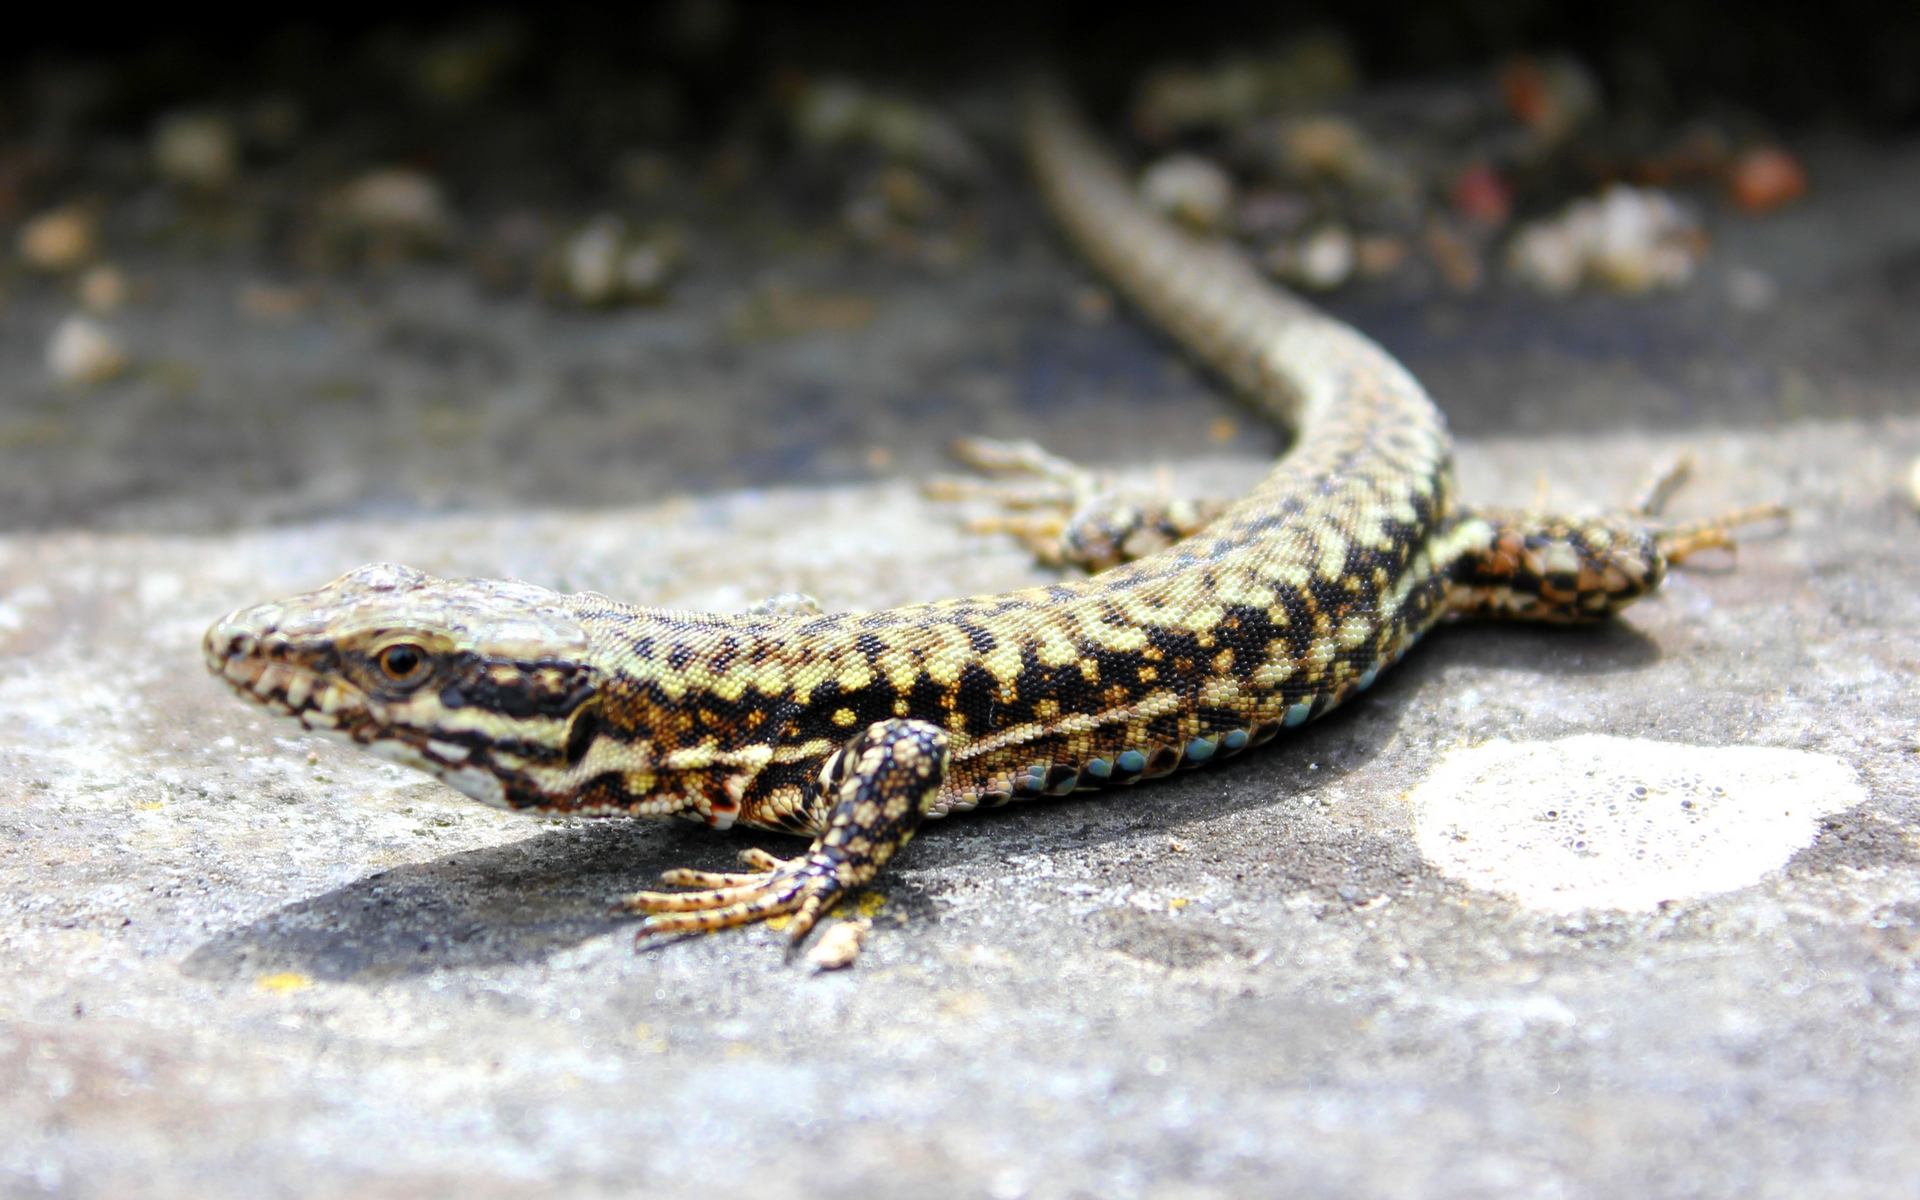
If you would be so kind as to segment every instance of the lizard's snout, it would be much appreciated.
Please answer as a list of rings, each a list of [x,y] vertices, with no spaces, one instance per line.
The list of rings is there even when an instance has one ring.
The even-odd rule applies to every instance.
[[[264,640],[273,632],[277,624],[276,605],[258,605],[234,611],[212,625],[203,637],[203,650],[208,668],[216,674],[225,674],[231,668],[239,668],[260,658]]]
[[[216,674],[223,673],[228,663],[236,659],[247,659],[253,655],[258,645],[258,637],[253,629],[235,619],[243,614],[237,613],[212,625],[203,637],[203,652],[208,668]]]
[[[203,639],[203,651],[208,670],[240,692],[282,713],[290,714],[304,703],[311,685],[308,673],[282,661],[287,641],[277,632],[281,613],[277,605],[261,605],[235,611],[210,627]]]

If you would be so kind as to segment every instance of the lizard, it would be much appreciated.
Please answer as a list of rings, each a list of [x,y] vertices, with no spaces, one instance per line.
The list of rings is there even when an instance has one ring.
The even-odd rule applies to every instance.
[[[369,564],[312,593],[241,609],[213,624],[203,641],[207,667],[248,701],[438,779],[491,806],[546,815],[679,817],[811,837],[807,851],[786,859],[749,848],[738,872],[667,871],[661,889],[624,896],[614,911],[641,915],[635,941],[716,930],[784,915],[796,946],[824,912],[874,878],[929,818],[1132,783],[1231,758],[1354,698],[1438,623],[1465,615],[1566,623],[1602,621],[1659,587],[1669,565],[1707,546],[1730,546],[1733,525],[1782,511],[1771,507],[1682,526],[1655,521],[1655,504],[1593,519],[1467,506],[1455,501],[1446,421],[1414,377],[1378,344],[1261,277],[1237,251],[1174,227],[1136,200],[1119,165],[1059,90],[1039,89],[1029,102],[1024,138],[1033,176],[1068,239],[1130,302],[1295,438],[1268,476],[1246,496],[1167,529],[1168,513],[1101,502],[1027,540],[1057,539],[1053,558],[1104,570],[1010,593],[832,615],[795,596],[732,615],[630,606],[591,592],[564,594],[513,580],[442,580],[400,565]],[[1028,448],[975,444],[976,460],[1060,475],[1059,461]]]

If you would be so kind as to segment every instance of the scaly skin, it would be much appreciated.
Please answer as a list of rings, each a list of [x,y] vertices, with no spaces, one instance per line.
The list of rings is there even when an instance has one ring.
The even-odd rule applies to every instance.
[[[651,913],[641,933],[700,931],[793,911],[795,939],[846,890],[871,878],[926,817],[1137,781],[1226,757],[1327,712],[1366,687],[1440,619],[1466,613],[1559,621],[1603,619],[1660,584],[1671,551],[1722,541],[1715,525],[1667,546],[1645,522],[1461,511],[1451,500],[1450,442],[1441,415],[1409,373],[1370,340],[1260,279],[1236,253],[1186,236],[1137,205],[1123,178],[1061,101],[1042,95],[1031,108],[1028,145],[1036,177],[1070,239],[1134,303],[1298,438],[1267,479],[1193,538],[1094,576],[1011,593],[828,616],[789,601],[749,616],[672,612],[503,581],[442,581],[399,566],[369,565],[314,593],[233,613],[207,633],[208,665],[246,698],[436,776],[485,803],[547,814],[678,816],[814,836],[810,852],[789,862],[751,853],[756,872],[719,876],[674,871],[667,881],[707,891],[639,893],[625,907]]]

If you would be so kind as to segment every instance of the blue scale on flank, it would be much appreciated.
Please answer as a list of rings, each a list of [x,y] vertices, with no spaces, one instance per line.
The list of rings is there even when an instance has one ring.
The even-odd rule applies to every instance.
[[[1140,751],[1127,749],[1112,759],[1097,757],[1087,760],[1077,771],[1070,767],[1038,763],[1030,764],[1016,783],[1016,788],[1026,793],[1062,796],[1069,794],[1085,784],[1094,785],[1114,782],[1129,783],[1147,770],[1148,756]],[[1216,757],[1236,753],[1253,743],[1253,732],[1248,729],[1236,729],[1209,737],[1195,737],[1183,748],[1179,765],[1198,766]],[[1294,711],[1310,711],[1312,702],[1305,702],[1289,710],[1287,724],[1298,724],[1306,718],[1292,719]]]
[[[1018,787],[1034,793],[1061,796],[1071,793],[1078,784],[1079,774],[1073,767],[1039,763],[1029,765],[1023,778],[1019,782]]]

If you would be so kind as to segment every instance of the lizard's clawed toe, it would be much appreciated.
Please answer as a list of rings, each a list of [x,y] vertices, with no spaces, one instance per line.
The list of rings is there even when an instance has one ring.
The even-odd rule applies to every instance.
[[[842,891],[836,880],[800,865],[784,863],[778,869],[755,875],[718,874],[683,870],[664,872],[662,879],[668,886],[694,886],[704,890],[680,892],[639,891],[624,897],[615,905],[615,912],[648,914],[635,933],[636,945],[656,937],[708,932],[796,913],[788,931],[795,942],[804,938],[816,919]]]

